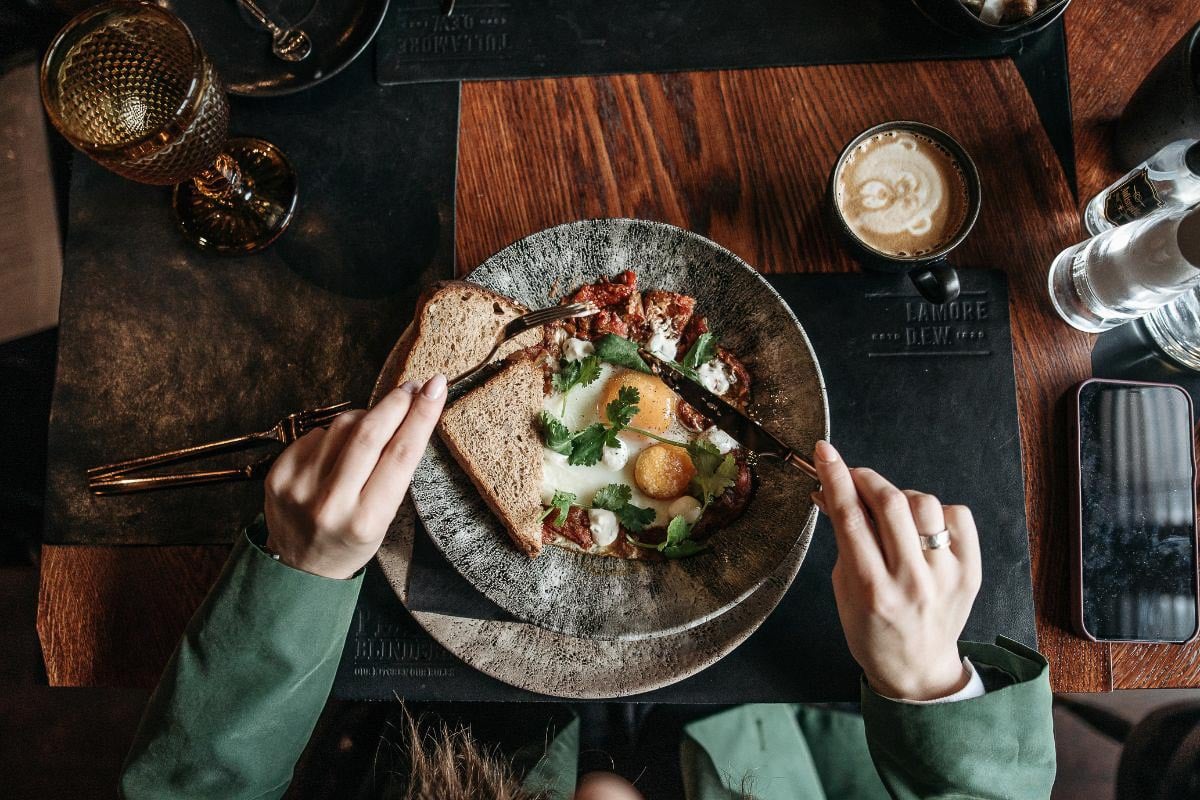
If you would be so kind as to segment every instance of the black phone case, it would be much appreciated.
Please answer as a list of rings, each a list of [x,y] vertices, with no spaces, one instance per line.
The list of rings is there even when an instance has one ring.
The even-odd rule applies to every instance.
[[[1193,641],[1200,632],[1200,543],[1197,539],[1196,515],[1193,513],[1193,542],[1197,555],[1195,561],[1198,571],[1194,584],[1197,588],[1198,625],[1187,638],[1182,640],[1110,639],[1098,638],[1088,631],[1084,621],[1083,598],[1082,551],[1082,478],[1081,474],[1080,401],[1082,392],[1088,385],[1097,383],[1110,385],[1166,388],[1181,392],[1187,401],[1190,420],[1193,412],[1191,396],[1182,388],[1173,384],[1093,378],[1079,383],[1073,390],[1070,449],[1072,461],[1072,517],[1073,539],[1071,573],[1072,609],[1072,623],[1075,630],[1080,636],[1095,642],[1144,643],[1159,643],[1182,644]],[[1193,440],[1189,439],[1189,451],[1194,464],[1195,456]],[[1192,508],[1196,503],[1196,488],[1194,480],[1192,486]]]

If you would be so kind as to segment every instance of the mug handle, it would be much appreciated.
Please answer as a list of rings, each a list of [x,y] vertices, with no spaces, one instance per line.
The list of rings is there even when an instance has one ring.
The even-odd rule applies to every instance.
[[[908,273],[910,279],[921,295],[929,302],[938,305],[950,302],[958,298],[961,289],[959,278],[955,269],[946,260],[920,266],[915,268]]]

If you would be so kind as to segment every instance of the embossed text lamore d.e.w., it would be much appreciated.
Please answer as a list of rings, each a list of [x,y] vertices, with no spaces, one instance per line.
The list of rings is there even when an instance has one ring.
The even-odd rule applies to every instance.
[[[879,319],[887,326],[870,334],[867,357],[875,357],[950,355],[983,356],[992,354],[986,343],[988,334],[986,329],[993,316],[990,300],[981,292],[966,292],[959,300],[943,304],[932,304],[915,297],[881,293],[867,296],[884,301],[885,306],[880,309]]]

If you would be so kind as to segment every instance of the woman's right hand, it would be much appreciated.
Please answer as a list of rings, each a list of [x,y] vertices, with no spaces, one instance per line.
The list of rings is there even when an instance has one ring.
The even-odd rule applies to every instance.
[[[822,484],[813,501],[832,519],[839,555],[833,570],[833,584],[838,610],[849,648],[874,692],[893,699],[928,700],[943,698],[963,688],[968,680],[956,643],[969,615],[981,581],[980,552],[976,528],[969,508],[943,504],[934,496],[910,490],[901,491],[871,469],[849,469],[835,449],[825,441],[817,443],[814,462]],[[949,529],[950,544],[935,550],[922,550],[920,535],[929,535]]]
[[[410,382],[389,392],[370,412],[352,411],[339,416],[327,430],[315,430],[297,440],[281,454],[266,478],[265,511],[268,533],[267,548],[278,555],[283,563],[304,571],[331,578],[349,578],[373,558],[404,497],[413,474],[439,418],[446,399],[446,378],[439,374],[422,386]]]

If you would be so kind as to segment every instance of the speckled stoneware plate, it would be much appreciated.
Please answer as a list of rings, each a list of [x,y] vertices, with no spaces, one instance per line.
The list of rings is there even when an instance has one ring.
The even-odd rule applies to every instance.
[[[600,640],[568,636],[522,622],[472,619],[409,608],[416,622],[437,642],[468,665],[496,679],[525,690],[570,699],[591,700],[630,696],[658,689],[694,675],[720,660],[748,638],[777,606],[796,575],[803,559],[816,521],[815,508],[802,523],[804,534],[764,583],[741,603],[726,613],[681,633],[638,640]],[[409,502],[404,503],[378,554],[378,562],[402,603],[408,606],[407,588],[416,517]]]
[[[757,487],[744,516],[712,535],[709,551],[692,558],[661,562],[627,561],[547,547],[539,557],[531,560],[511,546],[502,525],[439,440],[428,450],[413,479],[411,496],[427,531],[453,566],[486,596],[515,617],[551,631],[588,639],[631,640],[677,633],[715,618],[746,598],[775,572],[798,543],[807,544],[814,482],[788,466],[765,462],[756,465]],[[741,357],[752,375],[754,411],[767,427],[802,452],[809,452],[817,440],[828,435],[828,414],[822,376],[807,337],[787,305],[758,273],[735,255],[701,236],[661,223],[620,219],[576,222],[541,231],[508,246],[466,277],[531,308],[547,307],[578,286],[630,268],[637,272],[640,286],[692,294],[722,344]]]

